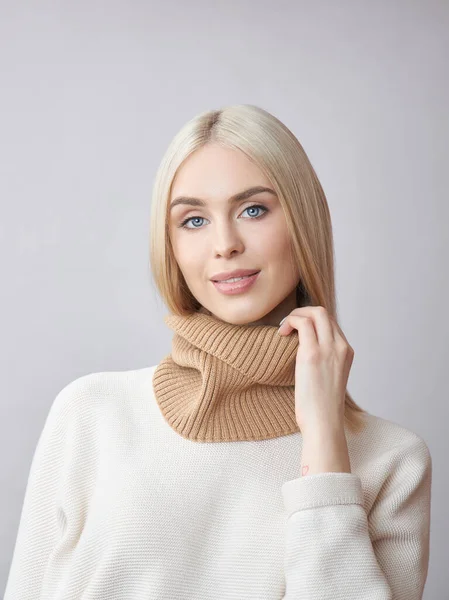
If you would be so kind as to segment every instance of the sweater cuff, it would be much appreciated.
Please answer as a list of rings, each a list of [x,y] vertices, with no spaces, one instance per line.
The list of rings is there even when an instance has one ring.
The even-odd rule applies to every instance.
[[[364,505],[363,491],[360,477],[354,473],[338,472],[325,472],[304,476],[286,482],[281,486],[284,505],[288,518],[295,512],[303,509],[340,504],[357,504]]]

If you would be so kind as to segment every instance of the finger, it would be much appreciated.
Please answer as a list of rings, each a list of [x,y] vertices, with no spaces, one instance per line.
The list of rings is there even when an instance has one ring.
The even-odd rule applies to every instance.
[[[328,312],[323,306],[308,306],[306,307],[301,307],[294,309],[290,315],[295,317],[295,315],[307,317],[313,320],[318,342],[320,345],[327,344],[331,344],[334,340],[334,329],[330,320]],[[286,334],[290,333],[291,329],[287,331]]]
[[[343,343],[347,343],[347,340],[343,332],[338,324],[338,323],[334,317],[330,316],[330,322],[333,329],[334,336],[334,340]]]
[[[342,344],[346,344],[348,351],[347,355],[351,358],[351,364],[354,352],[352,347],[349,343],[344,333],[335,318],[331,316],[331,321],[334,328],[334,339],[341,342]]]
[[[330,315],[330,319],[332,323],[332,325],[334,329],[334,337],[336,334],[349,344],[347,339],[338,322],[336,318],[335,317]]]
[[[313,320],[309,317],[307,317],[290,314],[286,318],[279,330],[283,335],[287,335],[296,329],[298,331],[299,341],[300,345],[311,347],[309,348],[315,347],[319,344]],[[281,332],[281,327],[283,331]]]
[[[344,368],[344,376],[347,381],[352,365],[354,356],[354,352],[352,348],[342,330],[334,317],[331,317],[331,321],[334,327],[335,336],[335,340],[347,346],[347,352],[345,357]]]

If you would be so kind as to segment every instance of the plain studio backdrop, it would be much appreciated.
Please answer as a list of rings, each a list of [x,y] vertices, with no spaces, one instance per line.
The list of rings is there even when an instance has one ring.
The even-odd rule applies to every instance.
[[[163,2],[78,0],[70,2],[0,2],[0,201],[1,326],[0,503],[0,591],[6,585],[30,465],[37,441],[55,395],[70,381],[89,372],[140,368],[156,364],[170,351],[172,333],[162,321],[167,311],[152,286],[148,263],[150,201],[153,176],[169,141],[186,121],[201,111],[239,103],[258,104],[282,120],[301,141],[327,194],[334,227],[338,308],[342,327],[355,352],[348,388],[358,405],[415,431],[427,441],[433,458],[431,557],[424,599],[441,599],[447,595],[448,485],[448,266],[449,46],[449,4],[445,1],[316,1]]]

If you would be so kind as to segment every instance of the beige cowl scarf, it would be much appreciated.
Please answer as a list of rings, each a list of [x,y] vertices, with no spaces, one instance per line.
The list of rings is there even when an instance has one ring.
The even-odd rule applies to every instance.
[[[278,335],[278,326],[264,325],[240,325],[230,324],[200,310],[187,316],[167,315],[163,320],[175,333],[172,342],[172,352],[159,363],[154,371],[153,384],[156,399],[164,418],[171,427],[183,437],[197,442],[248,441],[268,439],[287,435],[300,431],[295,416],[294,382],[298,338],[297,331],[285,336]]]

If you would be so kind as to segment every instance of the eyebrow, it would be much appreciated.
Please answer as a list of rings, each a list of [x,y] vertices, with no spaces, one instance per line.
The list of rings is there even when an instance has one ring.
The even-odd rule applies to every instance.
[[[275,196],[277,195],[271,188],[262,186],[254,186],[236,194],[230,197],[228,201],[231,203],[239,202],[248,198],[256,194],[263,192],[267,192]],[[186,196],[179,196],[172,201],[170,205],[170,211],[174,207],[181,204],[189,205],[194,206],[200,206],[202,207],[206,205],[204,201],[198,198]]]

